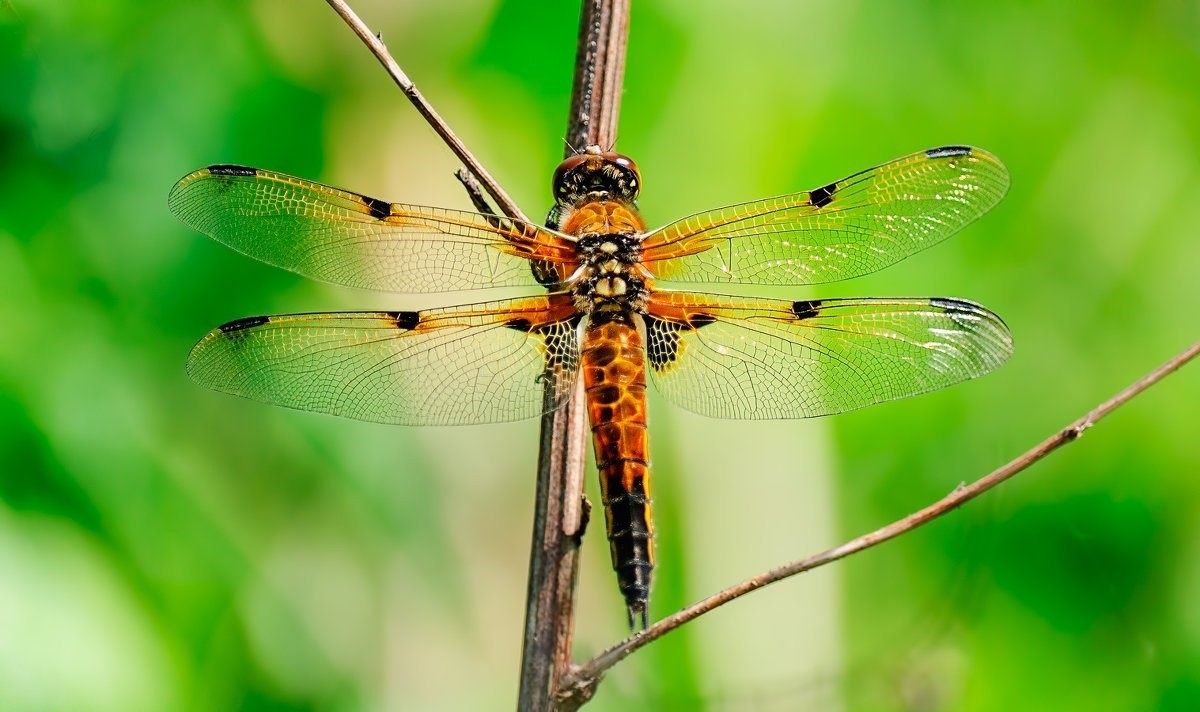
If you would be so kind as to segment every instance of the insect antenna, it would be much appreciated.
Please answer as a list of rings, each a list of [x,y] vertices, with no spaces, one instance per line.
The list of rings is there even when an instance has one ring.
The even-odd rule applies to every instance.
[[[579,155],[583,153],[583,151],[572,144],[568,138],[564,137],[562,140],[565,145],[570,152],[574,155]]]

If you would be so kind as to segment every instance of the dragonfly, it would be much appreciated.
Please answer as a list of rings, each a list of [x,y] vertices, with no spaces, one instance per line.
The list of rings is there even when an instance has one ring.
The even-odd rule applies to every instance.
[[[611,556],[631,628],[646,627],[654,557],[647,416],[647,374],[667,401],[705,416],[739,419],[787,419],[830,415],[938,389],[994,371],[1012,355],[1012,335],[998,315],[971,300],[943,297],[786,300],[689,291],[690,284],[803,286],[847,279],[885,268],[952,235],[996,205],[1007,191],[1010,175],[997,157],[977,147],[947,146],[920,151],[816,188],[704,211],[648,231],[637,206],[643,180],[634,161],[623,155],[591,145],[559,164],[552,180],[554,201],[545,226],[485,213],[393,203],[271,171],[236,165],[212,165],[184,176],[170,192],[169,207],[182,222],[245,255],[326,283],[398,293],[435,293],[503,287],[538,288],[532,295],[417,311],[358,311],[254,316],[227,322],[204,335],[188,356],[187,371],[202,386],[272,404],[374,422],[409,425],[454,425],[499,422],[534,417],[563,405],[582,380],[604,507]]]

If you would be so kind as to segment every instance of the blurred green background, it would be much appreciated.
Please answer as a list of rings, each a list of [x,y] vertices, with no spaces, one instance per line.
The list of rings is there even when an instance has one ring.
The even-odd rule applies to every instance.
[[[244,710],[507,709],[515,701],[537,433],[536,423],[422,430],[385,427],[278,409],[204,391],[187,381],[182,365],[190,345],[214,324],[252,314],[473,302],[481,296],[396,297],[325,287],[251,261],[175,223],[165,208],[167,189],[188,170],[219,161],[267,167],[405,203],[469,207],[451,175],[456,164],[354,37],[319,0],[241,0],[159,3],[16,0],[0,22],[0,710]],[[887,523],[1010,459],[1196,339],[1200,327],[1200,5],[1193,1],[1066,3],[738,3],[637,0],[618,148],[637,159],[646,181],[642,208],[655,225],[697,210],[815,186],[913,150],[953,143],[980,144],[1003,158],[1014,178],[1007,200],[956,238],[880,274],[815,290],[775,290],[773,296],[942,295],[975,298],[1004,316],[1016,337],[1016,357],[998,373],[959,387],[826,420],[761,423],[705,420],[652,400],[660,563],[652,608],[658,618],[728,583]],[[1200,710],[1200,370],[1195,365],[1164,382],[1016,481],[904,539],[750,596],[636,654],[610,674],[589,709],[1040,710]],[[421,88],[531,215],[549,207],[548,179],[561,154],[577,22],[575,3],[355,2]],[[576,649],[585,657],[624,636],[624,613],[598,527],[585,540]]]

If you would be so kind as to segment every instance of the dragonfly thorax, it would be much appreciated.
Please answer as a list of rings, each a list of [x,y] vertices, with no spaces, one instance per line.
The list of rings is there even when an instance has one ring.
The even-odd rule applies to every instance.
[[[610,312],[640,311],[644,309],[647,292],[647,287],[643,271],[639,265],[640,253],[640,236],[632,234],[585,234],[579,237],[578,247],[581,266],[573,283],[573,292],[577,308],[588,314]]]

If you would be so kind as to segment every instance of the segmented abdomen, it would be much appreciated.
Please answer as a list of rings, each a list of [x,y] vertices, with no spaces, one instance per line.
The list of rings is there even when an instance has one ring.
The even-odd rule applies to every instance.
[[[646,609],[653,566],[653,552],[647,439],[645,351],[634,313],[593,314],[584,334],[581,352],[582,371],[605,512],[613,566],[617,573],[619,585],[627,605],[631,628],[637,620],[645,628],[647,615]]]

